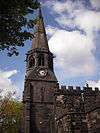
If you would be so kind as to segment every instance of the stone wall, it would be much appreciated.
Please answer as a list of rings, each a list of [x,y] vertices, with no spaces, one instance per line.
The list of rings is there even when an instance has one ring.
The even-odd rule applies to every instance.
[[[70,133],[68,132],[77,133],[99,133],[100,131],[100,92],[98,88],[94,88],[96,89],[94,90],[90,87],[83,87],[82,89],[79,87],[67,86],[69,87],[63,86],[62,86],[56,91],[55,96],[55,111],[56,129],[57,133]]]

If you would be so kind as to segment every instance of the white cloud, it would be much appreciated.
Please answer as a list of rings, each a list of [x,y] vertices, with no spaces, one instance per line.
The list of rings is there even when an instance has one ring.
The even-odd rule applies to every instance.
[[[70,1],[72,0],[68,0],[64,2],[53,1],[53,2],[48,1],[50,2],[45,3],[46,5],[47,6],[52,10],[50,11],[59,15],[55,17],[55,21],[59,23],[57,24],[61,24],[59,25],[63,27],[70,26],[68,27],[75,26],[73,27],[77,26],[81,28],[79,29],[83,29],[88,35],[88,33],[92,35],[94,30],[96,30],[100,29],[100,12],[98,12],[94,10],[88,10],[85,6],[81,0],[78,0],[74,2]],[[91,3],[93,3],[93,5],[99,5],[100,7],[100,0],[91,0]]]
[[[94,31],[98,31],[100,28],[100,12],[90,11],[88,11],[84,12],[86,11],[82,12],[82,14],[80,11],[80,15],[79,13],[77,17],[76,15],[75,22],[76,26],[77,25],[82,29],[88,34],[93,34]]]
[[[17,70],[14,70],[10,71],[0,71],[0,76],[4,78],[8,78],[16,74],[17,74]]]
[[[11,77],[17,74],[17,70],[5,71],[0,70],[0,96],[3,97],[7,96],[9,93],[14,94],[13,97],[17,97],[18,95],[18,89],[16,85],[14,84],[13,83],[11,79]]]
[[[90,0],[91,3],[93,7],[94,8],[98,9],[99,8],[100,10],[100,0]]]
[[[60,17],[55,18],[55,21],[58,22],[59,25],[63,28],[67,26],[70,27],[75,27],[75,22],[71,19],[70,19],[65,15],[61,14],[63,15],[58,16]]]
[[[89,80],[91,81],[87,81],[88,85],[94,89],[96,87],[98,87],[100,90],[100,80],[96,81],[95,81]]]
[[[53,10],[50,11],[52,12],[56,12],[54,13],[60,14],[66,11],[69,12],[73,12],[73,10],[75,10],[84,9],[84,5],[83,5],[81,0],[78,0],[74,2],[72,0],[68,0],[64,2],[56,1],[55,0],[49,1],[48,0],[44,3],[44,7],[45,6]]]
[[[52,36],[58,29],[58,28],[50,26],[49,24],[46,28],[46,34],[50,36]]]
[[[90,38],[82,34],[81,34],[77,31],[70,32],[63,30],[58,30],[51,38],[49,41],[49,45],[51,50],[56,56],[56,66],[64,70],[62,71],[68,73],[68,76],[85,76],[92,75],[95,71],[96,66],[96,62],[93,54],[93,50],[95,50],[95,47],[93,43]]]
[[[98,65],[96,59],[96,58],[93,53],[96,52],[96,45],[94,39],[98,30],[100,29],[100,12],[95,11],[97,10],[92,10],[86,7],[83,1],[79,0],[78,0],[74,2],[70,0],[68,0],[64,2],[52,1],[54,2],[50,1],[46,2],[45,5],[48,6],[49,9],[51,9],[51,12],[56,14],[54,20],[60,25],[60,29],[56,31],[57,30],[52,30],[55,28],[49,27],[49,34],[51,30],[51,34],[52,36],[49,42],[51,50],[55,55],[56,53],[56,61],[57,63],[56,68],[63,70],[64,73],[66,71],[68,74],[68,76],[86,76],[93,75],[96,71]],[[68,32],[66,29],[67,27],[72,28],[79,28],[79,29],[84,31],[85,35],[82,35],[81,32],[77,31],[72,31]],[[61,30],[64,29],[66,30]],[[92,0],[94,1],[96,0]]]
[[[60,13],[59,14],[64,12],[65,11],[71,11],[72,9],[73,4],[72,1],[62,2],[64,3],[57,1],[56,2],[52,2],[51,4],[53,12],[54,10],[56,13]]]

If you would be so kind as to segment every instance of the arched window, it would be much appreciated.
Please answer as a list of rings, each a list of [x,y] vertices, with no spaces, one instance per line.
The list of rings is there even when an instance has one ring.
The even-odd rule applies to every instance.
[[[29,66],[30,68],[34,66],[35,65],[35,61],[34,57],[30,57],[29,60]]]
[[[44,66],[44,55],[43,54],[39,54],[38,59],[38,66]]]

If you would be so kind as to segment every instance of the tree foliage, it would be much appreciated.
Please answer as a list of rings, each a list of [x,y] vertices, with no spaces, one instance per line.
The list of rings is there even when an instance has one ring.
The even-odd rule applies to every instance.
[[[1,105],[0,108],[0,132],[5,133],[19,133],[21,130],[21,124],[22,108],[22,103],[16,100],[10,99],[6,97],[7,98],[2,99]]]
[[[39,2],[38,4],[37,0],[1,0],[0,3],[0,50],[8,50],[8,55],[10,56],[14,55],[12,54],[18,55],[17,46],[24,46],[24,41],[28,39],[31,39],[33,36],[34,35],[29,32],[29,29],[34,27],[34,19],[26,16],[29,14],[33,14],[35,10],[39,7]]]

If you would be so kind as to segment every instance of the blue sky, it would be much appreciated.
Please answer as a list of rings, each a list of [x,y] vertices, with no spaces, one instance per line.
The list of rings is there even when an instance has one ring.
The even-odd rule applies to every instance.
[[[51,52],[53,52],[56,57],[54,60],[55,72],[57,77],[60,84],[68,85],[72,85],[76,86],[77,85],[84,86],[86,82],[86,80],[89,84],[89,85],[94,87],[95,86],[100,87],[100,32],[100,0],[41,0],[42,5],[42,9],[45,25],[46,30],[48,38],[48,41]],[[24,84],[25,66],[25,59],[27,51],[30,49],[32,42],[28,40],[28,41],[25,42],[25,47],[21,48],[18,48],[18,49],[20,53],[18,57],[14,56],[15,57],[7,57],[6,52],[0,53],[0,60],[1,58],[0,65],[0,90],[1,88],[6,91],[5,92],[6,94],[7,90],[9,90],[14,91],[12,90],[17,90],[17,92],[20,96],[22,93]]]

